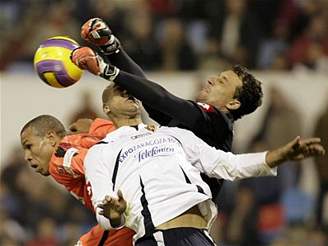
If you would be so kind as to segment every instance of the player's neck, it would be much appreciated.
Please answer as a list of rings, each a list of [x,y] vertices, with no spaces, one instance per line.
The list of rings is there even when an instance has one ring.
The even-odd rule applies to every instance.
[[[137,117],[135,118],[118,118],[112,119],[113,122],[116,127],[118,128],[122,126],[134,126],[138,125],[142,123],[141,117]]]
[[[230,111],[224,106],[217,104],[218,103],[209,102],[205,100],[197,100],[197,102],[206,104],[210,105],[215,108],[221,112],[222,112],[226,113]]]

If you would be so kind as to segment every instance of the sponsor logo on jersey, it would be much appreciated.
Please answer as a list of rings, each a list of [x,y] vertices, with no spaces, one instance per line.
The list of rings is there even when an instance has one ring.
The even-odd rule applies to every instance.
[[[148,132],[146,133],[145,133],[137,135],[131,137],[131,139],[135,139],[150,135],[152,134]]]
[[[155,146],[150,149],[146,149],[142,151],[139,152],[138,156],[138,160],[139,162],[148,158],[158,156],[162,156],[169,155],[169,154],[174,152],[175,149],[172,147],[163,146],[165,147],[159,147]]]
[[[125,161],[130,155],[136,153],[138,150],[138,155],[133,155],[133,157],[138,158],[139,161],[152,156],[157,155],[161,152],[162,154],[164,153],[168,153],[174,151],[174,145],[172,145],[177,143],[177,140],[172,137],[160,137],[153,139],[142,142],[135,145],[125,150],[123,150],[119,158],[119,163],[121,163]],[[166,151],[164,150],[167,149]]]

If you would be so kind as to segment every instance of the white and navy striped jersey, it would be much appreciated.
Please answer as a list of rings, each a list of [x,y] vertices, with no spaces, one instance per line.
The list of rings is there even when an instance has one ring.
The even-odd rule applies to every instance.
[[[90,149],[85,160],[85,174],[92,191],[92,201],[96,211],[98,223],[106,229],[111,228],[109,220],[98,214],[97,205],[102,202],[106,195],[116,196],[118,190],[122,191],[124,197],[128,204],[125,225],[136,231],[135,240],[152,231],[157,226],[176,217],[195,205],[199,204],[199,208],[205,219],[210,223],[216,214],[215,204],[211,200],[211,193],[209,187],[200,177],[200,173],[204,173],[209,176],[231,180],[255,176],[276,175],[276,169],[271,169],[265,162],[265,152],[261,153],[236,155],[218,150],[208,145],[188,130],[170,127],[161,127],[154,132],[147,130],[144,125],[140,124],[137,129],[133,127],[124,126],[107,135],[104,140]]]

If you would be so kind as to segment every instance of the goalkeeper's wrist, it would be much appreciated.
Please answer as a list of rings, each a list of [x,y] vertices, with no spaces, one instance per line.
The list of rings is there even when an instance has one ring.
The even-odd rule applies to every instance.
[[[112,64],[108,64],[104,63],[106,64],[101,70],[100,76],[109,81],[113,82],[118,75],[120,71],[120,69],[115,66],[111,65]]]
[[[119,41],[114,35],[110,35],[109,41],[104,45],[99,47],[101,48],[101,49],[105,55],[117,54],[120,50],[120,46],[121,46]]]

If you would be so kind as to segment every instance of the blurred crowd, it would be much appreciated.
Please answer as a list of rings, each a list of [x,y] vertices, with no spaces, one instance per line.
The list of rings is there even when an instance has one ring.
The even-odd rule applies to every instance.
[[[79,36],[80,26],[91,17],[100,17],[104,19],[123,43],[128,53],[146,70],[180,70],[213,69],[229,67],[233,64],[239,63],[253,69],[274,69],[278,70],[297,69],[306,69],[326,72],[328,67],[328,0],[185,0],[77,0],[73,1],[65,0],[0,0],[0,30],[2,38],[0,44],[0,70],[6,70],[13,62],[22,61],[27,61],[30,66],[33,55],[40,42],[49,37],[60,35],[68,35],[83,43]]]
[[[304,192],[300,185],[300,178],[305,174],[304,165],[309,163],[288,162],[278,168],[278,177],[263,177],[243,180],[238,183],[226,183],[225,188],[218,198],[218,204],[222,206],[220,210],[222,214],[218,218],[221,222],[220,239],[229,246],[239,245],[304,246],[311,246],[328,245],[328,220],[324,213],[328,214],[328,204],[324,199],[328,200],[328,160],[327,156],[314,159],[315,174],[318,181],[318,191],[317,195]],[[264,149],[273,149],[285,144],[296,136],[304,134],[304,128],[301,123],[301,116],[285,94],[273,85],[267,95],[270,102],[258,131],[249,142],[247,151],[252,152],[262,151]],[[321,137],[324,147],[328,148],[328,103],[316,123],[312,122],[315,131],[310,135]]]
[[[328,246],[328,155],[314,160],[315,174],[318,182],[316,194],[306,192],[301,188],[300,178],[304,173],[303,167],[312,163],[288,163],[280,167],[278,171],[278,177],[267,177],[248,179],[238,182],[230,182],[226,181],[217,199],[220,213],[218,217],[221,227],[213,229],[216,240],[223,246],[259,246],[263,245],[278,246]],[[8,160],[1,164],[0,191],[0,246],[7,246],[21,245],[26,246],[43,246],[74,245],[80,236],[96,223],[93,215],[67,192],[53,182],[52,178],[45,178],[31,170],[23,159],[21,147],[17,146],[12,152]],[[247,150],[251,152],[275,148],[289,141],[304,132],[299,113],[289,101],[284,92],[272,85],[267,96],[270,103],[256,134],[250,139]],[[98,110],[93,107],[90,101],[90,95],[86,92],[81,95],[82,103],[68,116],[68,125],[80,118],[94,118],[98,116]],[[313,136],[321,137],[325,148],[328,149],[328,100],[326,107],[315,122]]]

